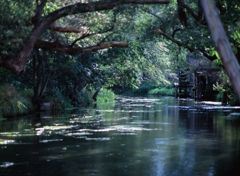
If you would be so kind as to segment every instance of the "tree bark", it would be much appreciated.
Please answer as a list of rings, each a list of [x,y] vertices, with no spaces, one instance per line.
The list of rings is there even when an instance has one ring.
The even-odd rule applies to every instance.
[[[213,0],[201,0],[202,5],[204,12],[208,25],[214,45],[220,56],[227,73],[232,84],[236,94],[237,94],[239,101],[240,99],[240,67],[237,59],[232,49],[229,41],[222,24],[221,22]]]

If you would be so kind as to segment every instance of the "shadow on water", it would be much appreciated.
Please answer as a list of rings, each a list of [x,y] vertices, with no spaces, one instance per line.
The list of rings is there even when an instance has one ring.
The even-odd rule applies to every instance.
[[[104,176],[108,175],[153,176],[205,176],[240,175],[240,171],[239,167],[240,163],[240,107],[230,107],[203,103],[198,104],[191,100],[177,99],[170,97],[120,97],[113,103],[99,105],[95,108],[81,108],[66,112],[66,113],[53,116],[47,113],[43,114],[39,117],[11,119],[0,121],[0,176],[19,175],[40,175],[48,176],[57,175],[71,176],[84,175],[91,175]]]

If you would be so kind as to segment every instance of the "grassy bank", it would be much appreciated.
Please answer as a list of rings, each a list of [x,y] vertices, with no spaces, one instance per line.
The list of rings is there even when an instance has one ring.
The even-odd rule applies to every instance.
[[[174,96],[175,94],[175,89],[173,88],[164,87],[162,88],[156,88],[148,91],[148,94],[152,95],[156,95],[169,96]]]
[[[159,85],[149,81],[145,81],[140,85],[138,89],[129,89],[123,93],[126,95],[153,95],[170,96],[175,96],[175,89],[173,87],[169,86]]]

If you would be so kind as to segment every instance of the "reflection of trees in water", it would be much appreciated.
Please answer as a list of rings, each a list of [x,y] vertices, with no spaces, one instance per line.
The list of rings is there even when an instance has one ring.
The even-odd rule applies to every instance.
[[[201,111],[201,112],[194,109],[182,109],[180,108],[178,112],[179,116],[178,115],[179,120],[177,128],[178,133],[175,134],[174,138],[171,139],[168,144],[168,149],[165,154],[168,156],[164,162],[165,163],[164,168],[164,174],[167,175],[177,175],[175,176],[182,175],[186,176],[195,175],[209,175],[209,170],[210,172],[214,160],[211,158],[214,154],[205,155],[204,152],[206,152],[215,144],[210,142],[211,141],[206,134],[212,133],[213,129],[213,120],[212,115],[206,112]],[[174,114],[177,115],[177,113]]]
[[[215,165],[216,175],[220,175],[221,176],[230,174],[233,175],[240,175],[239,164],[240,166],[240,119],[230,119],[226,118],[227,115],[222,112],[222,116],[219,117],[218,113],[216,113],[215,123],[217,134],[218,137],[220,141],[219,144],[219,156],[216,161]],[[231,170],[231,173],[229,173],[229,170]]]
[[[234,121],[223,118],[226,114],[221,110],[213,111],[200,108],[195,108],[183,109],[179,111],[179,118],[180,123],[185,122],[186,126],[186,130],[185,134],[190,141],[182,144],[180,143],[178,147],[179,151],[177,157],[179,163],[177,169],[178,175],[192,175],[230,175],[229,171],[235,172],[234,175],[238,175],[240,171],[236,169],[240,163],[240,121]]]
[[[192,110],[188,110],[188,114],[187,127],[188,131],[191,135],[191,133],[207,132],[211,132],[213,129],[213,118],[212,114],[206,111],[207,110],[198,109],[194,109]]]

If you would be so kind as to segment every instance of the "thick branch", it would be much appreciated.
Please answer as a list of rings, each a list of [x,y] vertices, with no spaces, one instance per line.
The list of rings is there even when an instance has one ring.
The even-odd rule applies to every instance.
[[[236,93],[240,101],[240,67],[238,62],[231,47],[230,43],[224,29],[219,17],[219,16],[216,10],[216,6],[214,4],[213,0],[201,0],[205,15],[209,28],[213,42],[220,56],[228,75]]]
[[[84,32],[80,29],[74,26],[61,26],[54,23],[53,23],[49,26],[49,30],[50,29],[57,32],[63,32],[76,33],[80,33]]]
[[[164,32],[159,29],[160,30],[157,30],[158,33],[163,36],[167,39],[175,43],[179,46],[185,47],[187,49],[191,52],[195,51],[194,50],[194,49],[188,46],[187,46],[183,43],[175,39],[170,35],[168,35],[168,34]]]
[[[94,52],[103,49],[111,48],[113,47],[124,48],[128,47],[128,43],[126,42],[116,42],[118,41],[105,42],[98,45],[90,46],[84,48],[82,47],[74,47],[74,48],[70,46],[66,46],[56,42],[52,42],[40,41],[40,40],[36,42],[35,46],[36,48],[40,48],[44,50],[53,51],[55,51],[69,54],[74,55],[82,53],[90,52]]]
[[[43,13],[44,8],[47,2],[47,0],[41,0],[43,1],[39,4],[38,5],[38,1],[36,1],[37,7],[35,16],[32,18],[32,22],[33,24],[37,24],[37,21],[38,23],[41,19],[41,17]]]

